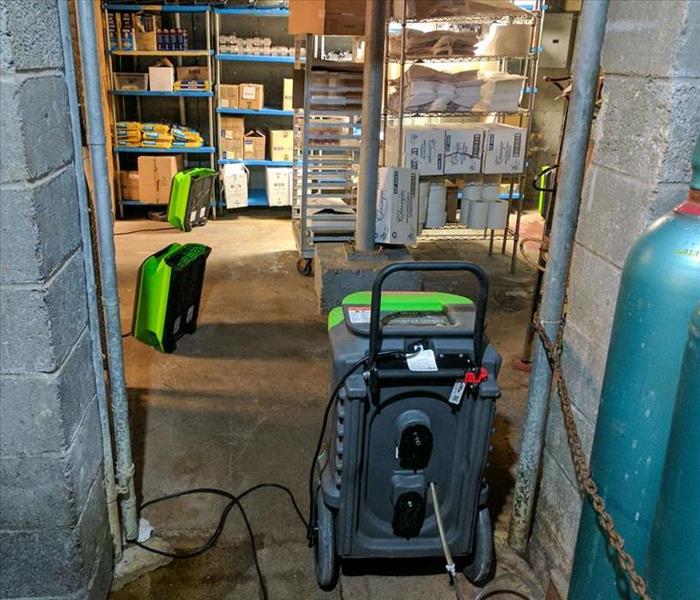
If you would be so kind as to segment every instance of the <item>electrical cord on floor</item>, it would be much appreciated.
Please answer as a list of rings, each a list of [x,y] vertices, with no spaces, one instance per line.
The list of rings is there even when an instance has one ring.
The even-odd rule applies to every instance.
[[[257,550],[254,538],[254,534],[251,524],[243,506],[240,501],[254,491],[265,488],[279,489],[287,494],[295,511],[304,527],[308,530],[308,524],[301,511],[291,490],[282,484],[274,483],[261,483],[250,488],[238,495],[216,488],[195,488],[163,496],[146,502],[140,507],[141,511],[155,504],[194,494],[207,494],[220,496],[229,499],[228,504],[224,507],[215,530],[205,543],[193,549],[179,552],[169,552],[154,548],[136,540],[126,540],[147,551],[175,559],[186,559],[199,556],[214,546],[223,532],[229,513],[235,506],[239,509],[248,533],[254,565],[258,579],[263,599],[269,600],[269,594],[257,555]]]
[[[162,228],[148,228],[140,229],[129,231],[124,232],[114,233],[114,237],[138,233],[144,233],[160,231],[164,231],[168,230],[174,233],[178,232],[178,230],[172,227],[166,227]]]

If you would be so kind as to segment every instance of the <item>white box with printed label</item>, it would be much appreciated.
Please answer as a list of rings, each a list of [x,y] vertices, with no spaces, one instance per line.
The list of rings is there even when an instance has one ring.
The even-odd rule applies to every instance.
[[[376,243],[410,245],[415,244],[418,231],[418,188],[419,174],[417,170],[399,167],[380,167],[378,174],[377,207],[376,212],[375,239]]]
[[[423,176],[444,174],[444,161],[445,129],[439,128],[416,126],[403,126],[403,150],[401,166],[418,170],[419,174]],[[398,154],[398,127],[387,127],[385,142],[386,156],[386,164],[393,165],[399,165]]]
[[[291,205],[291,185],[292,169],[284,167],[266,167],[266,186],[268,202],[269,206],[287,206]]]
[[[518,173],[523,172],[525,164],[526,132],[525,128],[502,124],[489,124],[486,131],[483,151],[482,170],[483,174],[495,174]]]
[[[445,130],[444,174],[468,174],[479,173],[481,169],[482,153],[484,137],[484,126],[465,124],[452,127]]]

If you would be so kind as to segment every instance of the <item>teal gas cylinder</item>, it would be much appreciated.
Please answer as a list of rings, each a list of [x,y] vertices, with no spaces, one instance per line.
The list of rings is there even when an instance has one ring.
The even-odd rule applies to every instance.
[[[700,139],[693,158],[693,179],[687,200],[658,220],[640,237],[629,252],[622,275],[612,331],[591,458],[592,474],[620,533],[625,541],[625,549],[635,558],[640,574],[647,575],[646,556],[657,502],[690,317],[700,298]],[[589,500],[584,499],[568,596],[569,600],[630,600],[636,598],[607,543]]]
[[[700,594],[700,472],[700,303],[693,314],[679,382],[661,485],[649,548],[647,563],[649,590],[653,599],[696,600]]]

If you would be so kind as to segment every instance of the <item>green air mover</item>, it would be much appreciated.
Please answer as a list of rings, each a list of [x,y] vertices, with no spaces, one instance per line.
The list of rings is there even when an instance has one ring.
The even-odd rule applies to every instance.
[[[133,337],[164,352],[169,353],[175,350],[177,340],[187,333],[195,333],[206,262],[212,249],[204,245],[194,243],[182,245],[174,243],[147,258],[139,268],[133,323]]]
[[[185,231],[191,231],[193,226],[206,224],[208,211],[213,194],[216,172],[208,168],[198,168],[185,169],[173,177],[167,213],[167,221],[176,228]]]

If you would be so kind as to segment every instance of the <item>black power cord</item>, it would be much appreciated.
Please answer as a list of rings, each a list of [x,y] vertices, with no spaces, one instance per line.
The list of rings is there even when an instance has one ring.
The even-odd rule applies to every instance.
[[[252,551],[252,555],[263,599],[268,600],[269,594],[257,555],[257,550],[252,527],[241,501],[246,496],[259,489],[268,488],[279,489],[287,494],[295,511],[304,527],[308,529],[308,525],[301,511],[291,490],[285,486],[277,483],[260,483],[246,490],[237,496],[227,491],[215,488],[195,488],[162,496],[144,503],[140,506],[141,511],[155,504],[195,494],[207,494],[220,496],[229,499],[228,504],[224,507],[215,530],[205,543],[193,549],[179,552],[169,552],[154,548],[135,540],[126,540],[129,542],[149,552],[175,559],[189,559],[200,555],[212,548],[216,543],[223,532],[229,513],[234,507],[238,507],[245,524],[248,533]]]
[[[241,502],[246,496],[259,489],[268,488],[281,490],[287,494],[300,521],[306,530],[309,546],[313,546],[315,542],[313,523],[315,512],[314,477],[316,463],[323,441],[327,427],[329,415],[341,389],[350,375],[367,362],[369,356],[366,356],[355,362],[338,381],[326,405],[321,429],[313,457],[309,474],[309,519],[305,518],[291,490],[282,484],[274,483],[260,483],[237,495],[221,489],[208,487],[194,488],[166,495],[147,501],[141,505],[140,511],[159,503],[195,494],[209,494],[223,497],[229,500],[222,512],[214,532],[202,545],[186,551],[170,552],[151,547],[137,540],[127,540],[127,541],[149,552],[176,559],[189,559],[200,555],[214,547],[223,532],[228,516],[234,507],[238,508],[244,521],[248,533],[255,567],[263,600],[269,600],[268,589],[259,563],[252,525]],[[400,352],[381,352],[377,354],[377,359],[389,356],[401,356]],[[123,337],[129,336],[133,332],[127,332]]]
[[[138,233],[147,233],[161,231],[165,231],[167,230],[178,234],[179,230],[173,227],[164,227],[162,228],[152,228],[138,229],[129,231],[114,233],[114,237],[119,236],[128,235]]]

